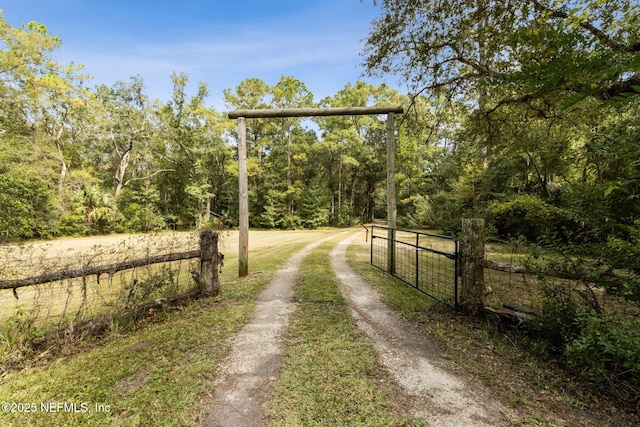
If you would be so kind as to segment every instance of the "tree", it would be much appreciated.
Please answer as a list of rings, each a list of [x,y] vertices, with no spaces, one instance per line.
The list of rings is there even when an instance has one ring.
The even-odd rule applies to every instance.
[[[60,39],[52,35],[43,24],[31,22],[18,28],[10,27],[0,13],[0,159],[3,167],[0,171],[4,175],[4,182],[14,182],[16,187],[22,189],[6,199],[14,208],[1,209],[3,215],[22,215],[25,210],[30,212],[30,234],[21,226],[7,232],[15,237],[25,238],[55,233],[55,214],[64,209],[64,185],[71,162],[77,160],[79,136],[86,127],[86,107],[89,94],[82,85],[87,76],[77,74],[83,67],[72,64],[63,67],[53,59],[51,53],[60,46]],[[57,195],[52,194],[50,188],[58,186]],[[37,188],[40,197],[32,197]],[[7,224],[16,218],[9,218]]]
[[[112,88],[104,85],[98,86],[96,93],[97,109],[100,115],[99,129],[97,135],[99,146],[98,153],[110,153],[110,163],[109,168],[113,175],[113,199],[117,205],[123,188],[135,181],[143,179],[148,179],[167,170],[148,170],[148,164],[142,160],[143,154],[151,136],[150,111],[142,80],[139,76],[131,78],[130,82],[117,82]],[[132,163],[137,167],[132,171],[130,167]]]
[[[274,108],[301,108],[313,106],[313,94],[306,87],[304,83],[290,76],[282,76],[276,85],[272,88],[273,104]],[[300,189],[293,185],[293,170],[292,159],[295,149],[293,140],[294,128],[300,125],[301,120],[298,118],[283,118],[279,120],[281,126],[280,137],[276,139],[274,147],[283,147],[286,154],[286,180],[285,197],[287,205],[286,215],[294,215],[294,201],[295,195]]]
[[[373,218],[375,207],[375,197],[380,185],[385,179],[385,145],[386,119],[374,116],[340,116],[338,117],[318,117],[316,121],[323,133],[318,149],[323,151],[323,159],[331,194],[331,217],[333,225],[349,224],[356,220],[367,220]],[[355,85],[350,83],[331,97],[327,97],[320,102],[320,106],[329,107],[390,105],[401,103],[401,99],[397,92],[383,84],[378,87],[359,81]]]
[[[637,25],[640,12],[638,4],[632,0],[608,1],[597,0],[564,2],[552,0],[498,1],[483,0],[472,2],[457,0],[447,2],[382,0],[383,16],[375,20],[364,51],[366,68],[370,74],[398,73],[410,82],[415,93],[445,89],[458,94],[473,91],[479,95],[488,87],[507,85],[511,88],[493,101],[493,107],[514,102],[527,102],[553,92],[571,96],[573,102],[588,96],[600,99],[607,99],[634,91],[634,86],[640,85],[640,30]]]
[[[207,84],[199,83],[196,95],[187,100],[186,88],[189,77],[183,73],[173,73],[172,78],[174,86],[172,99],[158,110],[160,149],[158,154],[174,169],[164,177],[170,180],[162,185],[165,196],[164,209],[169,215],[176,216],[185,223],[195,223],[198,228],[209,220],[213,199],[219,200],[219,195],[212,192],[214,188],[221,189],[226,171],[226,160],[230,157],[222,139],[224,127],[221,123],[222,117],[214,111],[207,109],[204,105],[204,100],[208,95]]]

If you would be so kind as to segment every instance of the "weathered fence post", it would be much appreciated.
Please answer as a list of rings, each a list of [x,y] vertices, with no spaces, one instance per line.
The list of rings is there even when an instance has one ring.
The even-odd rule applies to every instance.
[[[248,185],[247,158],[246,121],[245,117],[238,117],[238,170],[239,200],[239,247],[238,270],[238,276],[243,277],[248,275],[248,245],[249,223]]]
[[[218,252],[218,239],[219,235],[210,230],[203,230],[200,235],[200,274],[202,295],[206,297],[213,297],[218,296],[220,287],[218,275],[218,269],[220,260],[220,256]]]
[[[387,114],[387,125],[386,129],[387,137],[386,143],[387,165],[387,213],[388,241],[387,252],[388,258],[387,269],[389,274],[395,274],[396,270],[395,259],[395,233],[397,212],[396,201],[395,156],[396,147],[395,140],[395,116],[393,112]]]
[[[484,271],[482,262],[484,257],[484,228],[485,224],[484,219],[462,219],[462,230],[459,247],[461,288],[461,307],[467,313],[476,316],[484,305]]]

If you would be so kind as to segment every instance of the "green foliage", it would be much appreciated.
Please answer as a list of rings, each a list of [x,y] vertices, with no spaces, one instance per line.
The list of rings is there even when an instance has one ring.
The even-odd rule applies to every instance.
[[[569,222],[564,211],[545,202],[535,195],[523,194],[515,196],[508,201],[504,202],[495,201],[490,203],[487,210],[488,217],[500,238],[506,238],[522,236],[532,241],[548,235],[561,235]]]
[[[150,270],[147,278],[141,280],[135,279],[129,286],[123,287],[120,298],[125,306],[135,306],[153,299],[177,294],[179,290],[178,278],[175,272],[168,266],[162,264],[162,267],[153,271]]]
[[[11,358],[13,354],[20,353],[31,343],[42,339],[44,335],[42,331],[34,325],[38,312],[37,308],[26,312],[22,310],[18,310],[15,314],[6,319],[3,324],[0,324],[0,361],[5,361]]]
[[[560,356],[568,366],[593,381],[610,384],[623,399],[636,399],[640,392],[640,354],[637,350],[640,345],[640,322],[635,318],[628,316],[622,316],[614,312],[598,314],[578,299],[575,291],[568,287],[548,284],[543,288],[542,306],[537,318],[538,322],[535,330],[548,343],[555,356]],[[622,383],[625,387],[619,388]]]
[[[542,300],[541,309],[538,318],[539,323],[538,325],[539,331],[550,344],[556,352],[561,353],[564,351],[566,345],[572,342],[581,332],[581,326],[580,319],[583,314],[579,303],[570,289],[563,286],[557,286],[550,284],[546,284],[542,289]]]
[[[640,13],[638,3],[630,1],[593,1],[568,4],[561,2],[494,2],[486,0],[471,2],[456,0],[441,4],[424,0],[411,2],[386,0],[381,2],[383,15],[375,21],[365,47],[365,65],[370,73],[375,75],[391,71],[402,75],[413,87],[415,93],[429,90],[445,90],[458,94],[470,90],[484,91],[501,86],[505,88],[502,100],[530,100],[552,93],[569,100],[574,94],[602,99],[620,97],[625,99],[635,92],[633,87],[640,84],[637,73],[640,68],[638,41],[640,37],[635,23]]]
[[[460,231],[461,225],[461,220],[463,216],[464,209],[455,193],[440,191],[430,197],[430,200],[433,207],[432,214],[433,221],[436,228],[445,232],[454,234]]]
[[[166,222],[159,212],[157,203],[160,198],[157,190],[153,187],[149,187],[136,191],[124,190],[119,204],[120,206],[119,211],[124,218],[124,226],[127,230],[131,230],[143,232],[148,232],[154,230],[166,228]]]
[[[565,356],[572,367],[591,379],[600,382],[611,382],[618,383],[622,381],[630,384],[636,388],[640,387],[640,344],[640,322],[636,319],[623,318],[615,315],[602,317],[592,316],[580,318],[578,328],[579,332],[573,340],[567,342]]]
[[[408,227],[420,229],[431,228],[435,227],[435,222],[433,218],[433,207],[428,195],[417,195],[403,202],[406,204],[412,204],[410,212],[405,213],[406,219],[403,220]]]
[[[302,197],[302,203],[301,212],[302,224],[307,228],[314,229],[318,227],[328,225],[330,213],[329,209],[330,195],[319,179],[314,179],[305,190]]]
[[[289,230],[302,228],[303,220],[299,216],[295,215],[286,215],[281,218],[280,217],[276,223],[278,228],[285,229],[289,229]]]
[[[38,177],[9,172],[5,173],[0,171],[0,241],[37,238],[50,238],[54,231],[54,217],[55,209],[53,205],[53,194],[46,182]]]
[[[57,227],[57,234],[64,236],[84,236],[90,233],[87,225],[85,209],[79,208],[74,212],[70,212],[62,214],[60,221]]]

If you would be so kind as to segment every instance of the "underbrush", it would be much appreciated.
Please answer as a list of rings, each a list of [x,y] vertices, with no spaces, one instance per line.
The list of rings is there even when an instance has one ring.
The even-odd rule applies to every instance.
[[[602,391],[613,396],[631,410],[640,411],[640,319],[613,311],[594,312],[574,297],[576,293],[565,287],[544,287],[543,302],[540,313],[531,326],[531,331],[538,339],[545,340],[548,356],[558,358],[565,367],[592,382]]]

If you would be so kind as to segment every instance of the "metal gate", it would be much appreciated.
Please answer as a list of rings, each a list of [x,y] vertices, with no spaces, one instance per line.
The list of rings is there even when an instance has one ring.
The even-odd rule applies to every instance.
[[[458,241],[452,237],[436,234],[391,228],[380,226],[372,226],[371,233],[371,265],[384,271],[399,279],[423,293],[439,301],[458,308]]]

